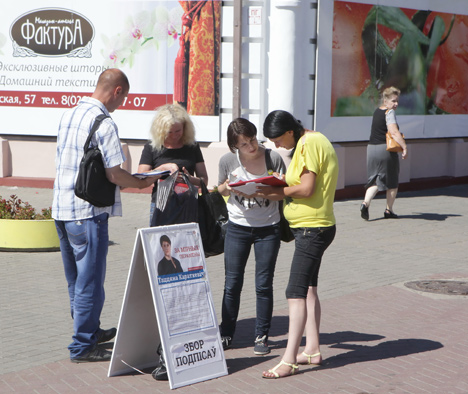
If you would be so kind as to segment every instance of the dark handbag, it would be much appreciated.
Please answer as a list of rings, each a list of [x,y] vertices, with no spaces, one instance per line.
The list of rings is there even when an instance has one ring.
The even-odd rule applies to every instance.
[[[293,240],[294,240],[294,236],[290,228],[289,223],[285,217],[284,218],[283,207],[283,201],[279,202],[280,224],[280,233],[281,241],[285,242],[289,242]]]
[[[75,184],[75,195],[97,207],[101,207],[112,206],[115,202],[115,193],[116,185],[108,180],[102,158],[101,152],[97,146],[89,147],[92,137],[101,124],[102,120],[109,116],[102,114],[97,116],[84,145],[84,154],[80,163],[78,175]]]
[[[218,192],[209,192],[203,180],[201,180],[201,194],[199,197],[199,215],[198,220],[205,256],[208,257],[218,255],[224,252],[224,237],[226,232],[228,220],[228,213],[226,203],[222,195]]]
[[[293,240],[294,236],[290,228],[289,223],[285,217],[284,218],[283,207],[284,203],[283,201],[279,201],[278,207],[279,205],[280,223],[279,221],[280,227],[280,235],[281,241],[285,242],[289,242]],[[270,151],[272,150],[268,149],[265,151],[267,167],[269,168],[273,168],[273,164],[271,160]]]
[[[184,173],[180,173],[176,171],[165,179],[158,182],[155,205],[155,208],[151,222],[151,227],[196,222],[198,221],[198,188],[190,182],[188,178]],[[181,176],[185,183],[184,188],[176,185],[177,176]],[[180,192],[176,191],[175,188],[180,189]]]

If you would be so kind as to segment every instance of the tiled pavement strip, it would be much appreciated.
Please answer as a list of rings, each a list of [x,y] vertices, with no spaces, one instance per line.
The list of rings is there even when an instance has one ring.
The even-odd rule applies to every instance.
[[[275,307],[270,340],[273,349],[270,355],[262,357],[253,355],[253,330],[255,307],[252,257],[247,269],[237,334],[233,349],[226,352],[228,376],[177,389],[181,393],[438,393],[468,393],[468,296],[439,296],[409,290],[402,285],[406,281],[422,279],[468,279],[468,184],[439,189],[401,193],[395,205],[399,220],[383,220],[384,200],[380,197],[371,204],[369,223],[359,217],[359,200],[337,201],[335,205],[338,229],[336,239],[324,256],[319,283],[319,291],[322,301],[321,350],[326,363],[320,369],[301,366],[299,375],[277,380],[261,379],[261,372],[279,362],[286,343],[288,319],[284,293],[294,243],[282,244],[275,276]],[[108,363],[74,364],[69,361],[66,347],[70,341],[72,324],[69,314],[67,291],[59,253],[0,253],[0,393],[155,393],[170,392],[168,382],[157,382],[149,375],[134,374],[107,379]],[[110,240],[106,286],[106,301],[102,316],[102,327],[107,328],[117,324],[137,227],[146,227],[150,195],[123,193],[124,217],[110,219]],[[217,314],[219,319],[224,276],[223,256],[208,258],[207,265]],[[0,187],[0,195],[7,196],[14,193],[39,208],[50,205],[52,190],[44,189]]]

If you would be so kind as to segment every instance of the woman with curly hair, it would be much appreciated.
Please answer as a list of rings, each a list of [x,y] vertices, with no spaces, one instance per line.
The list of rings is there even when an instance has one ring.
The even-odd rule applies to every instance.
[[[193,123],[185,109],[180,104],[167,104],[158,108],[151,126],[151,140],[145,144],[140,160],[138,173],[147,172],[155,169],[159,170],[182,171],[189,176],[189,181],[196,185],[200,186],[200,177],[207,185],[208,181],[208,177],[202,153],[198,144],[195,139],[195,129]],[[150,214],[150,221],[154,211],[157,188],[157,182],[153,186]]]

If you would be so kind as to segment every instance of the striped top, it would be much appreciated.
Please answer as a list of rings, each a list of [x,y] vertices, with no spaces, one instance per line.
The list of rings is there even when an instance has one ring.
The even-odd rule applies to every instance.
[[[108,111],[100,101],[90,97],[83,97],[76,107],[65,112],[61,119],[57,138],[56,165],[56,178],[54,184],[54,192],[52,210],[52,217],[57,220],[69,221],[87,219],[107,212],[111,216],[122,216],[122,210],[120,194],[120,188],[116,187],[115,205],[108,207],[96,207],[87,202],[75,196],[74,191],[75,182],[78,174],[80,162],[84,152],[83,147],[96,117],[102,113],[109,115]],[[98,146],[102,154],[105,168],[110,168],[120,165],[124,162],[125,158],[118,134],[118,129],[111,117],[104,119],[92,138],[91,145]]]

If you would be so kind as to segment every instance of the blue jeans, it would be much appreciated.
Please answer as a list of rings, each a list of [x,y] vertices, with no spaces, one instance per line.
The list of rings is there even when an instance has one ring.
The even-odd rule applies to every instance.
[[[222,306],[222,312],[221,335],[233,338],[236,326],[240,303],[240,298],[243,285],[245,268],[252,245],[254,246],[256,264],[255,268],[256,308],[257,312],[255,334],[257,336],[268,335],[271,323],[273,308],[273,280],[276,261],[280,246],[280,232],[278,224],[265,227],[250,227],[242,226],[229,222],[227,228],[224,253],[225,265],[225,285]]]
[[[334,239],[336,232],[336,225],[328,227],[319,227],[291,228],[295,238],[295,249],[291,266],[289,282],[286,291],[286,299],[307,298],[308,286],[317,287],[319,271],[322,257],[325,251]]]
[[[88,219],[76,221],[55,221],[56,227],[60,242],[60,246],[66,279],[68,283],[68,288],[71,312],[74,328],[73,342],[69,345],[70,357],[75,358],[83,356],[94,348],[97,342],[97,335],[100,330],[100,317],[105,298],[104,287],[104,282],[106,270],[106,260],[108,249],[108,214],[104,213],[98,216]]]

